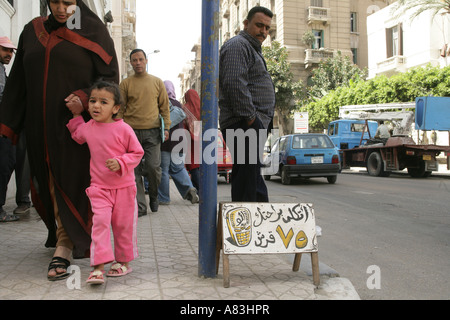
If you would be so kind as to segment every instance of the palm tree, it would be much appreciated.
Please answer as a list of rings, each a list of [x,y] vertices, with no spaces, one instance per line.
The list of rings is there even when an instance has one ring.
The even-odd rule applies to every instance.
[[[392,8],[393,15],[397,18],[403,14],[407,11],[415,9],[411,16],[411,20],[415,19],[418,16],[422,13],[426,11],[431,10],[433,13],[432,17],[434,18],[437,14],[450,14],[450,0],[398,0],[393,5],[393,10]]]

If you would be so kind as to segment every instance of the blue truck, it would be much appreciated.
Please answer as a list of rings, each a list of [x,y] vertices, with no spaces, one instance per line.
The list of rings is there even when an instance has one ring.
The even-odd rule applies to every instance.
[[[328,134],[340,151],[342,168],[359,167],[366,167],[370,176],[389,176],[392,171],[399,171],[407,169],[411,177],[427,177],[439,169],[437,158],[443,152],[447,157],[447,163],[450,152],[450,146],[424,145],[417,145],[411,137],[405,134],[395,134],[381,143],[365,143],[374,137],[378,126],[377,122],[368,119],[387,120],[394,119],[398,120],[400,114],[404,121],[400,130],[407,128],[414,117],[409,116],[406,111],[373,113],[365,111],[371,110],[369,106],[361,106],[362,112],[353,106],[349,110],[362,115],[361,119],[343,119],[330,122],[328,129]],[[418,98],[413,106],[417,105],[415,112],[416,129],[425,130],[450,130],[450,122],[448,118],[450,111],[450,98],[426,98]],[[377,105],[372,110],[394,109],[392,104],[384,107]]]
[[[374,137],[378,127],[378,123],[375,121],[367,121],[368,129],[366,127],[366,121],[362,120],[357,120],[343,119],[341,120],[337,120],[330,123],[328,129],[328,135],[335,145],[337,147],[341,150],[348,149],[352,149],[359,146],[372,137]]]

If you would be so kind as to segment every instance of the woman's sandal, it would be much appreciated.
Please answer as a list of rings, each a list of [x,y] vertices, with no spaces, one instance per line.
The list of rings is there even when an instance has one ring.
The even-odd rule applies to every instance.
[[[91,272],[89,277],[86,281],[86,283],[91,284],[102,284],[105,282],[104,279],[103,274],[106,272],[98,270],[95,270]]]
[[[107,274],[108,277],[121,277],[126,275],[132,272],[132,271],[131,267],[127,267],[123,264],[119,263],[114,263],[116,264],[112,265],[110,270]]]
[[[0,223],[4,223],[18,221],[19,219],[20,218],[16,215],[10,215],[5,212],[1,212],[3,213],[0,213]]]
[[[55,270],[56,274],[55,276],[47,276],[49,281],[56,281],[66,279],[70,275],[67,271],[68,267],[70,266],[70,262],[66,259],[59,257],[53,257],[53,258],[50,263],[48,269],[48,271],[53,270]],[[57,273],[56,269],[65,269],[65,272],[61,273]]]

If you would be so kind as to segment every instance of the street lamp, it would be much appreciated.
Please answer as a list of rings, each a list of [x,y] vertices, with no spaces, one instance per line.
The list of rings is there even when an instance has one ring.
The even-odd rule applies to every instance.
[[[147,55],[148,56],[152,54],[156,54],[161,52],[159,51],[161,50],[157,49],[151,52],[148,52]],[[146,67],[147,71],[148,73],[148,62]]]

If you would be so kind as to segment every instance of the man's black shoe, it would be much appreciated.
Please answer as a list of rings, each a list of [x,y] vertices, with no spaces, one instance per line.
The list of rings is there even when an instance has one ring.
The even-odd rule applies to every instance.
[[[158,199],[154,200],[150,200],[150,208],[152,212],[157,212],[159,207],[159,203]]]

